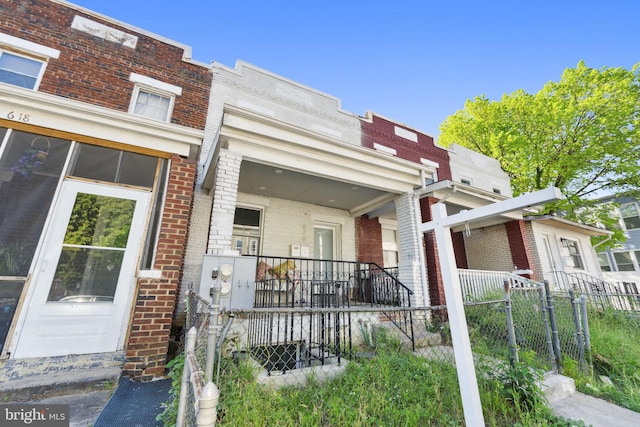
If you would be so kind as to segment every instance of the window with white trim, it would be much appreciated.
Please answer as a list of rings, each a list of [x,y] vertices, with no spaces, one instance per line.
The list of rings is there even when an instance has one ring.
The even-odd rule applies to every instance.
[[[597,256],[601,271],[607,271],[607,272],[612,270],[611,267],[607,254],[608,253],[598,253]]]
[[[613,255],[616,263],[617,271],[634,271],[635,269],[632,257],[630,252],[614,252]]]
[[[397,224],[392,224],[390,220],[388,223],[380,219],[382,236],[382,246],[383,252],[384,268],[398,267],[399,255],[399,249],[397,228]]]
[[[10,52],[0,51],[0,82],[29,89],[37,89],[44,69],[44,62]]]
[[[620,213],[624,223],[627,230],[640,228],[640,217],[636,203],[628,203],[626,204],[622,204],[619,208]]]
[[[0,32],[0,45],[8,49],[0,49],[0,82],[24,88],[37,90],[45,70],[48,58],[59,58],[60,51],[55,49],[6,34]]]
[[[137,74],[132,73],[130,79],[135,85],[129,110],[130,113],[169,123],[171,117],[175,101],[175,97],[182,94],[182,88],[161,81]]]
[[[584,265],[579,247],[578,242],[574,240],[565,239],[561,239],[562,246],[565,248],[567,256],[567,260],[570,267],[577,269],[584,270]]]

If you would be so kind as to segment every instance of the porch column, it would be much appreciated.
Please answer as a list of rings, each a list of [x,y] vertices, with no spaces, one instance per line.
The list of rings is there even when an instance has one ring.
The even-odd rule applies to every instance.
[[[207,249],[207,254],[222,255],[224,252],[232,249],[232,235],[237,196],[240,169],[242,158],[240,154],[224,149],[220,149],[215,168],[215,175],[213,187],[213,199]]]
[[[398,228],[398,237],[400,246],[399,250],[400,258],[398,263],[399,279],[402,283],[414,291],[414,297],[413,304],[416,306],[426,306],[430,305],[429,295],[427,291],[427,283],[424,253],[422,237],[423,233],[419,232],[422,221],[420,213],[419,202],[418,198],[412,193],[406,193],[395,200]]]

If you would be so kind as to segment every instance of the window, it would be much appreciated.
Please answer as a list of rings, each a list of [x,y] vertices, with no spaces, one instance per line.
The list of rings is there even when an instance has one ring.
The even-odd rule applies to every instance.
[[[635,269],[631,255],[629,252],[617,252],[613,254],[617,267],[617,271],[634,271]]]
[[[36,89],[43,69],[43,62],[6,52],[0,52],[0,81],[6,83],[28,89]]]
[[[611,271],[611,265],[610,265],[608,257],[606,253],[599,253],[597,255],[601,271]]]
[[[237,251],[242,255],[259,255],[260,223],[261,212],[260,210],[237,207],[235,211],[232,241],[233,245],[232,249]]]
[[[498,188],[493,188],[493,193],[497,194],[501,194],[501,190]]]
[[[165,122],[169,122],[172,114],[175,98],[182,94],[182,88],[157,80],[144,76],[132,73],[129,80],[136,83],[133,94],[129,111],[134,114]]]
[[[470,179],[466,178],[461,178],[460,181],[462,184],[468,185],[472,185],[470,184],[472,183]]]
[[[44,71],[47,59],[50,58],[58,58],[60,54],[59,50],[25,40],[2,33],[0,33],[0,45],[8,47],[11,51],[5,50],[0,50],[0,82],[5,83],[24,88],[36,90],[38,87]]]
[[[380,218],[382,237],[382,246],[383,252],[384,268],[398,267],[399,255],[399,251],[397,227],[397,223],[394,221],[385,220]]]
[[[570,266],[577,269],[584,270],[584,265],[581,256],[579,248],[578,242],[576,241],[565,239],[561,239],[561,243],[566,249],[568,254],[567,256],[567,260]]]
[[[640,228],[640,218],[637,207],[636,203],[630,203],[621,205],[619,209],[624,223],[627,230]]]

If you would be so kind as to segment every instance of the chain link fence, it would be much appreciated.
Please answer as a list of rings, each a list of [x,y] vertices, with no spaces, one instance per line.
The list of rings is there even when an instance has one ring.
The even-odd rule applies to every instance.
[[[370,305],[342,307],[280,307],[227,310],[216,316],[214,325],[209,324],[212,312],[211,302],[189,290],[187,298],[187,329],[194,327],[197,335],[194,353],[201,367],[213,363],[206,360],[217,355],[218,369],[212,371],[212,380],[218,384],[221,358],[244,359],[255,367],[257,382],[268,387],[303,386],[311,381],[326,381],[344,372],[349,364],[374,357],[380,345],[391,345],[402,347],[420,357],[440,363],[455,364],[446,306],[430,307],[383,307]],[[474,357],[488,356],[494,363],[506,364],[526,357],[527,362],[546,371],[562,371],[562,359],[566,357],[579,361],[581,367],[588,369],[589,339],[586,315],[589,298],[576,296],[573,291],[552,294],[548,287],[527,282],[527,286],[484,289],[465,301],[465,311]],[[188,390],[186,425],[195,425],[197,395]]]

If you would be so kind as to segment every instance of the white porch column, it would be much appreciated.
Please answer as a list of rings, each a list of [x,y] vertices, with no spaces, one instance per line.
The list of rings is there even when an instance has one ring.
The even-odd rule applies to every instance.
[[[414,291],[412,305],[417,306],[427,306],[430,304],[427,283],[424,249],[420,227],[422,222],[419,204],[419,199],[412,193],[406,193],[395,200],[398,229],[399,251],[400,256],[398,268],[399,272],[399,280],[405,285]]]
[[[209,236],[207,248],[207,253],[220,255],[227,251],[232,249],[232,236],[240,170],[242,158],[240,154],[224,149],[220,149],[215,169],[215,175],[213,187],[213,201],[211,213],[211,220],[209,230]]]

